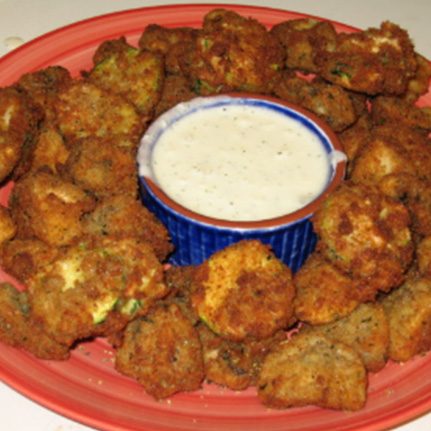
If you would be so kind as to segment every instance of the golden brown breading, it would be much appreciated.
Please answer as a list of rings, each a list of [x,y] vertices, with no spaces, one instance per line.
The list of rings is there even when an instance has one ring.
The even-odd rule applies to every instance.
[[[56,97],[59,91],[63,89],[72,82],[72,78],[68,70],[60,66],[48,66],[50,67],[22,75],[18,81],[17,86],[25,90],[30,96],[42,109],[46,120],[52,122],[55,118],[55,111],[54,107],[56,102]]]
[[[68,158],[65,165],[64,171],[71,180],[71,181],[84,190],[91,193],[100,199],[106,197],[117,194],[127,195],[136,198],[138,193],[138,185],[136,171],[136,155],[134,150],[130,148],[121,146],[121,141],[118,143],[116,138],[105,137],[105,138],[89,137],[78,141],[74,141]]]
[[[4,206],[0,205],[0,246],[11,239],[15,236],[17,231],[17,227],[14,221],[11,216],[10,210]]]
[[[62,249],[54,260],[36,271],[28,280],[29,298],[33,314],[44,330],[60,343],[71,345],[74,341],[93,336],[106,335],[120,331],[129,321],[138,316],[146,314],[155,301],[167,294],[167,289],[163,281],[163,269],[149,245],[136,239],[91,238]]]
[[[335,341],[341,342],[353,348],[360,356],[367,370],[372,372],[376,372],[382,369],[385,365],[388,357],[389,337],[389,327],[385,313],[381,304],[375,303],[366,303],[360,305],[350,314],[343,318],[325,325],[308,326],[300,331],[309,331],[322,334]]]
[[[390,340],[389,347],[389,356],[392,360],[402,362],[406,361],[418,354],[428,351],[431,347],[431,280],[428,278],[410,278],[402,286],[388,294],[382,301],[383,306],[388,320]]]
[[[18,280],[26,284],[28,278],[40,269],[54,260],[59,251],[56,247],[51,246],[37,239],[13,239],[2,244],[0,248],[0,265],[5,271],[13,276]]]
[[[16,167],[24,153],[27,151],[27,147],[32,147],[32,142],[37,133],[37,127],[42,118],[41,112],[32,101],[27,94],[12,87],[0,88],[0,182],[4,181],[12,172]]]
[[[167,28],[156,24],[150,24],[145,29],[138,42],[141,49],[156,53],[161,54],[165,57],[165,69],[168,74],[176,74],[181,73],[181,68],[180,66],[181,58],[187,50],[189,45],[195,41],[200,30],[194,28],[186,27]]]
[[[165,260],[173,249],[167,229],[163,225],[141,202],[131,196],[118,194],[106,198],[98,202],[97,205],[93,211],[83,216],[82,220],[84,232],[89,235],[119,237],[136,237],[148,243],[153,249],[156,255],[161,261]]]
[[[32,318],[27,296],[26,292],[20,292],[12,286],[6,283],[0,283],[0,340],[5,343],[15,347],[21,348],[31,353],[40,359],[61,360],[66,360],[69,356],[69,350],[68,346],[58,343],[51,337],[42,331],[39,325]]]
[[[46,168],[49,168],[52,173],[56,174],[60,173],[69,156],[70,151],[66,145],[63,138],[57,129],[53,126],[45,123],[42,127],[37,137],[35,140],[34,147],[29,155],[28,165],[28,171],[35,171]]]
[[[120,39],[106,41],[101,44],[96,51],[93,58],[94,66],[92,70],[87,74],[87,78],[96,85],[115,94],[120,95],[135,106],[138,112],[149,120],[152,116],[153,110],[159,99],[164,78],[164,65],[162,55],[146,50],[140,50],[128,44],[125,38],[121,37]]]
[[[164,273],[166,284],[170,290],[169,294],[163,300],[164,302],[176,304],[181,310],[184,316],[186,316],[195,326],[199,321],[199,317],[192,305],[191,297],[193,286],[193,277],[197,267],[193,265],[187,266],[170,266]]]
[[[358,120],[350,127],[338,134],[342,144],[344,153],[346,154],[348,161],[348,176],[352,168],[352,163],[355,159],[363,147],[367,143],[370,138],[372,124],[370,116],[367,113],[360,116]]]
[[[110,138],[117,135],[127,140],[132,139],[136,146],[142,131],[142,125],[140,117],[133,105],[120,96],[112,93],[84,80],[76,80],[59,92],[55,106],[58,127],[66,140],[75,140],[92,136]]]
[[[296,289],[296,295],[294,301],[294,308],[295,316],[300,320],[314,325],[332,322],[351,313],[360,303],[361,292],[357,292],[361,286],[353,279],[326,260],[319,253],[313,253],[307,260],[294,276],[294,282]]]
[[[328,50],[335,45],[336,37],[336,32],[334,26],[329,21],[321,21],[310,18],[301,18],[282,22],[272,27],[271,32],[282,44],[286,52],[286,67],[293,69],[298,69],[306,72],[317,73],[317,68],[314,61],[317,44],[324,45],[326,50]]]
[[[10,199],[10,204],[12,215],[17,225],[18,231],[17,238],[24,239],[36,238],[54,246],[62,246],[70,243],[82,235],[83,231],[80,218],[83,214],[92,210],[95,204],[94,199],[73,183],[66,181],[57,176],[45,171],[39,171],[24,177],[14,185]]]
[[[196,269],[193,284],[192,302],[202,320],[215,332],[225,338],[235,341],[240,341],[248,337],[259,339],[266,338],[270,336],[279,329],[285,328],[293,315],[293,300],[295,292],[290,269],[275,257],[268,246],[256,240],[244,240],[218,251]]]
[[[263,362],[258,381],[258,396],[264,405],[274,408],[282,408],[315,405],[325,408],[341,410],[358,410],[364,407],[366,399],[367,377],[365,368],[358,354],[351,348],[342,343],[332,341],[324,336],[317,334],[305,333],[294,336],[291,340],[280,343],[267,355]]]
[[[314,58],[320,75],[327,80],[350,90],[366,93],[370,95],[382,94],[399,95],[405,92],[409,82],[416,72],[416,57],[413,45],[406,31],[395,24],[387,21],[381,24],[380,28],[371,28],[364,31],[349,34],[341,33],[337,35],[335,47],[331,45],[329,49],[324,43],[318,47]]]
[[[196,330],[175,304],[167,306],[160,305],[156,307],[145,317],[135,320],[128,325],[126,329],[123,343],[117,351],[115,365],[116,369],[125,375],[135,378],[145,389],[147,393],[157,399],[166,398],[180,391],[191,391],[199,389],[204,378],[204,374],[201,344]]]
[[[331,128],[336,132],[340,132],[353,124],[357,119],[357,115],[355,107],[349,94],[344,89],[337,85],[330,84],[320,80],[314,80],[310,82],[289,72],[283,72],[281,78],[274,87],[274,93],[279,97],[292,103],[297,104],[311,111],[328,123]]]
[[[373,99],[371,113],[373,121],[376,125],[384,125],[388,123],[398,126],[403,125],[428,132],[431,130],[431,107],[421,107],[413,105],[411,102],[397,97],[380,96]]]
[[[260,93],[269,91],[283,66],[284,58],[284,51],[278,40],[259,22],[251,18],[244,17],[232,11],[221,9],[214,9],[205,16],[202,29],[196,39],[185,52],[181,59],[181,71],[190,78],[194,89],[198,94],[205,95],[234,90],[256,92]]]
[[[431,277],[431,234],[421,239],[416,248],[416,253],[417,267],[419,274],[425,277]]]
[[[181,102],[185,102],[197,96],[192,90],[190,86],[189,80],[185,77],[181,75],[169,75],[165,79],[161,97],[159,102],[156,107],[155,116],[159,115]]]
[[[379,191],[376,187],[345,182],[333,193],[326,200],[316,212],[313,218],[313,226],[320,239],[318,243],[318,248],[326,258],[341,270],[349,274],[362,285],[360,290],[363,295],[362,300],[373,300],[378,290],[387,291],[398,285],[403,281],[404,273],[411,263],[413,248],[409,212],[403,204]]]
[[[413,103],[422,95],[427,94],[429,87],[429,83],[431,76],[431,66],[429,61],[424,57],[416,52],[416,57],[417,67],[415,75],[408,83],[407,90],[403,98],[408,101]]]
[[[269,350],[275,344],[286,339],[286,335],[284,331],[277,331],[274,335],[269,338],[258,340],[246,340],[239,342],[226,340],[211,331],[205,324],[198,325],[198,330],[203,350],[203,356],[205,368],[205,376],[207,381],[227,387],[233,390],[243,390],[250,386],[255,386],[261,364]]]

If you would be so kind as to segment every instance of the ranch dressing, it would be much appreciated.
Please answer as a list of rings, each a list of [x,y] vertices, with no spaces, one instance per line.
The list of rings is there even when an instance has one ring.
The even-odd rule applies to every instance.
[[[269,219],[293,212],[303,207],[316,198],[325,188],[329,180],[330,166],[328,154],[317,136],[301,123],[274,110],[259,106],[235,104],[229,104],[196,110],[173,123],[160,135],[153,150],[151,159],[153,179],[165,193],[182,206],[203,215],[231,221],[253,221]]]

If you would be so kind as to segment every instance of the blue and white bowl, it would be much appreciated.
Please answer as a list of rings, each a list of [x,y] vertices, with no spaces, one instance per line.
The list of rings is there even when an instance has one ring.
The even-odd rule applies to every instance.
[[[139,179],[143,202],[161,221],[169,231],[175,250],[169,261],[175,265],[189,265],[200,264],[214,253],[230,244],[246,239],[257,239],[271,246],[276,256],[286,263],[294,272],[298,270],[315,247],[316,239],[310,219],[323,200],[343,181],[345,169],[345,159],[340,142],[329,126],[313,114],[297,106],[276,98],[254,94],[235,93],[219,96],[201,97],[179,104],[156,119],[147,130],[141,141],[138,153],[138,161]],[[153,150],[159,139],[170,126],[198,110],[232,104],[251,105],[256,108],[273,110],[299,122],[316,136],[329,156],[330,164],[330,173],[325,190],[314,200],[302,208],[289,214],[270,219],[254,221],[233,221],[214,218],[199,214],[188,209],[174,201],[158,186],[152,171],[152,158]]]

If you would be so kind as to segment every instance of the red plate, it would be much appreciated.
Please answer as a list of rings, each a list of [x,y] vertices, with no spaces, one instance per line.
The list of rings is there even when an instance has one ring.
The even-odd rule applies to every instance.
[[[177,395],[168,400],[157,402],[147,396],[137,383],[118,374],[113,368],[113,352],[103,339],[80,345],[72,354],[71,359],[65,362],[41,361],[22,351],[0,344],[0,376],[4,382],[35,401],[59,413],[91,426],[108,430],[143,430],[147,431],[188,430],[287,430],[294,431],[381,430],[406,422],[431,409],[431,355],[420,357],[403,365],[390,363],[380,373],[370,376],[369,395],[366,408],[356,413],[337,412],[310,407],[280,411],[269,410],[259,404],[254,388],[241,392],[234,392],[207,385],[199,392]],[[138,9],[105,15],[76,23],[39,37],[0,59],[0,87],[14,83],[22,74],[52,65],[62,65],[76,75],[82,70],[90,68],[92,54],[102,41],[125,35],[131,43],[136,43],[145,26],[151,22],[166,26],[200,26],[205,13],[218,5],[178,5]],[[223,5],[244,15],[253,17],[270,26],[284,20],[305,16],[296,13],[260,7]],[[354,29],[334,22],[338,30],[350,32]],[[0,191],[0,201],[6,203],[7,187]],[[425,96],[421,101],[431,106],[431,96]],[[1,280],[10,280],[6,274],[0,273]]]

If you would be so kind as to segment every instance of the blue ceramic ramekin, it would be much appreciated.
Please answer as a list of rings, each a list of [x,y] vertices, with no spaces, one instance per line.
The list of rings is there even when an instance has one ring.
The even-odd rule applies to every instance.
[[[266,96],[251,94],[236,93],[226,95],[203,97],[179,104],[156,119],[148,129],[141,141],[138,154],[139,179],[143,202],[161,221],[167,228],[171,236],[175,249],[169,260],[173,265],[192,265],[201,263],[215,252],[235,242],[245,239],[257,239],[271,246],[276,256],[286,263],[294,272],[298,270],[315,247],[316,239],[310,219],[320,204],[343,180],[345,169],[345,159],[340,142],[329,126],[313,114],[299,107],[278,99]],[[154,180],[151,167],[152,151],[161,135],[174,123],[200,109],[208,109],[225,104],[248,104],[258,108],[274,110],[299,122],[316,136],[328,154],[330,165],[330,175],[325,189],[321,195],[304,207],[295,212],[271,219],[255,221],[232,221],[213,218],[196,213],[180,205],[164,193]]]

